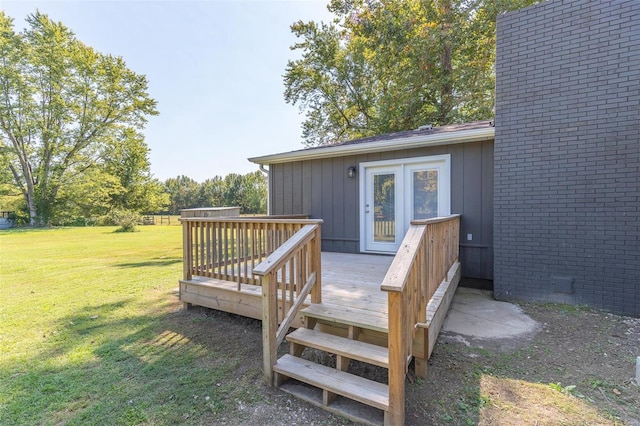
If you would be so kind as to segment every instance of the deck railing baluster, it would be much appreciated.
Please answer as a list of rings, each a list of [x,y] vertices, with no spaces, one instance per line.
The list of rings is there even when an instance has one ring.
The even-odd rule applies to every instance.
[[[211,277],[212,275],[213,260],[212,257],[212,239],[211,234],[212,228],[208,222],[204,225],[206,226],[205,230],[206,238],[206,272],[207,270],[206,276]]]
[[[307,224],[318,222],[313,220],[303,219],[301,215],[296,215],[290,219],[284,216],[272,217],[227,217],[223,218],[191,217],[180,218],[183,225],[183,277],[190,279],[194,276],[199,276],[231,281],[237,283],[239,287],[243,284],[260,284],[261,278],[253,277],[252,270],[276,249]]]
[[[197,267],[197,252],[198,242],[197,237],[198,233],[197,232],[197,227],[195,223],[190,229],[192,245],[190,248],[191,251],[192,267],[193,274],[196,275],[198,274]]]

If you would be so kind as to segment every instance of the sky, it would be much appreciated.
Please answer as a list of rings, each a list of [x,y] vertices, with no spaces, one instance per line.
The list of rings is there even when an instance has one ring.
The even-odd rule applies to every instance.
[[[101,52],[123,57],[128,67],[136,73],[146,75],[149,83],[148,94],[158,102],[159,115],[149,119],[144,134],[150,150],[151,171],[160,181],[183,174],[201,182],[216,175],[224,176],[230,173],[246,173],[258,170],[258,166],[246,160],[250,157],[302,149],[301,127],[304,117],[297,106],[285,103],[283,77],[288,60],[299,58],[299,53],[289,50],[296,40],[289,27],[298,20],[331,21],[332,15],[326,10],[327,0],[236,0],[169,1],[163,0],[128,1],[124,0],[98,1],[93,0],[39,1],[0,0],[0,8],[14,20],[14,30],[19,31],[26,27],[25,17],[37,10],[62,23],[73,31],[79,40]]]

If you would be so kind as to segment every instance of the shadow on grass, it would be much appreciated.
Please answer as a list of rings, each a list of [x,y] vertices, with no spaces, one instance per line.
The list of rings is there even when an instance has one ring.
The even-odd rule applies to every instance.
[[[83,308],[57,322],[54,333],[43,342],[40,348],[19,361],[4,366],[0,382],[1,406],[0,425],[57,424],[176,424],[190,422],[207,424],[226,408],[229,400],[241,399],[249,402],[257,392],[244,382],[254,383],[259,373],[260,351],[246,351],[246,334],[229,320],[217,320],[194,312],[154,313],[154,305],[138,306],[133,299],[94,307]],[[238,366],[243,356],[255,358],[254,367]],[[260,329],[251,333],[254,344],[260,341]],[[229,339],[213,339],[213,336],[229,336]],[[239,356],[230,356],[229,352],[239,352]],[[235,335],[244,337],[244,342],[236,339]],[[239,372],[249,378],[238,377]]]
[[[171,259],[157,259],[140,262],[124,263],[114,264],[113,267],[124,268],[152,267],[161,267],[170,266],[182,262],[182,258],[175,258]]]
[[[261,325],[259,321],[199,308],[172,312],[158,306],[158,299],[143,304],[133,299],[79,309],[56,322],[52,328],[57,330],[21,359],[3,364],[0,374],[0,425],[58,424],[214,424],[219,423],[256,424],[256,419],[249,417],[254,410],[248,409],[265,391],[261,376]],[[576,353],[596,353],[591,339],[577,340],[559,326],[550,328],[519,348],[503,352],[477,347],[469,347],[460,342],[438,343],[429,363],[427,378],[406,386],[406,425],[443,424],[513,424],[516,418],[522,423],[571,424],[612,423],[605,418],[584,417],[587,410],[596,406],[602,411],[603,403],[594,404],[590,398],[596,398],[600,390],[587,394],[590,382],[578,382],[580,370],[572,370],[573,362],[569,359],[565,371],[552,368],[567,357],[564,353],[551,362],[546,358],[557,353],[554,349],[573,347]],[[584,327],[585,313],[564,313],[550,307],[538,310],[538,318],[558,324],[576,324],[577,328]],[[581,401],[552,389],[548,383],[576,384],[588,398]],[[618,388],[631,395],[626,408],[632,417],[637,412],[630,391]],[[605,343],[621,331],[602,328]],[[614,342],[598,349],[611,354],[620,349]],[[553,403],[541,398],[531,399],[534,394],[553,398]],[[600,383],[605,392],[611,390],[608,383]],[[272,404],[280,404],[282,399],[271,398]],[[568,408],[555,409],[557,402]],[[594,336],[595,327],[587,327]],[[581,411],[573,415],[571,409]]]

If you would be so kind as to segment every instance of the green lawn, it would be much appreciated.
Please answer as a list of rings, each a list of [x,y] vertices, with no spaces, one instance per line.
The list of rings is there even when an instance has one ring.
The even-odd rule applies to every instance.
[[[0,425],[150,425],[343,424],[342,420],[265,385],[262,375],[261,322],[202,308],[182,310],[176,292],[182,272],[181,226],[141,226],[136,233],[114,233],[115,227],[76,228],[0,231]],[[568,424],[603,424],[638,418],[639,388],[628,381],[637,355],[640,325],[637,320],[588,310],[552,305],[522,304],[524,311],[545,326],[544,331],[510,349],[473,348],[459,342],[435,345],[427,379],[407,386],[407,425],[446,424],[508,423],[524,413],[541,424],[555,424],[559,421],[546,402],[532,406],[529,401],[545,401],[553,382],[552,396],[571,410]],[[557,391],[575,384],[583,399]],[[585,417],[585,404],[608,416]]]
[[[226,400],[237,397],[251,401],[255,389],[221,380],[238,368],[237,361],[216,352],[216,346],[206,339],[207,323],[216,320],[207,315],[184,315],[177,298],[177,281],[182,274],[181,226],[146,226],[133,233],[114,233],[115,228],[99,227],[34,230],[12,230],[0,232],[0,424],[141,424],[209,423],[224,409]],[[260,376],[259,370],[249,375],[252,379]]]

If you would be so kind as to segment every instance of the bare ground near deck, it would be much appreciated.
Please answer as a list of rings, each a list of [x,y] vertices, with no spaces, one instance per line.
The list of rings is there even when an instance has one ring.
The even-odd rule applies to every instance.
[[[514,419],[520,424],[616,424],[640,425],[640,388],[633,382],[635,357],[640,347],[640,320],[568,306],[543,304],[519,304],[523,311],[542,325],[539,332],[505,342],[500,339],[477,342],[443,340],[437,344],[430,360],[427,380],[407,384],[407,425],[422,425],[513,424]],[[187,311],[178,311],[166,319],[195,341],[225,357],[237,360],[239,368],[221,378],[214,386],[236,387],[241,386],[257,393],[250,400],[230,398],[218,411],[193,418],[195,424],[227,424],[309,425],[350,424],[345,420],[299,400],[284,392],[264,385],[261,372],[261,322],[204,308],[195,308]],[[355,363],[354,368],[366,369],[368,374],[383,380],[384,370]],[[329,356],[310,353],[328,364],[335,361]],[[288,347],[283,343],[279,351],[284,354]]]

